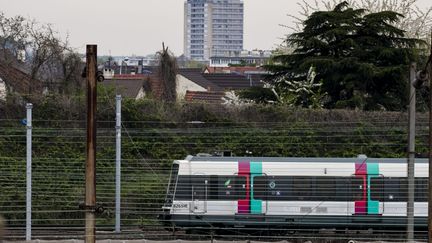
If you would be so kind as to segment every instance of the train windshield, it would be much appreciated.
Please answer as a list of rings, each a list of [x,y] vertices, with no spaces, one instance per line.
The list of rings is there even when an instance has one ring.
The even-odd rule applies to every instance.
[[[173,164],[171,171],[170,178],[168,183],[168,187],[166,196],[165,203],[169,205],[165,205],[165,206],[169,206],[172,202],[174,197],[175,189],[177,181],[179,166],[178,164]]]

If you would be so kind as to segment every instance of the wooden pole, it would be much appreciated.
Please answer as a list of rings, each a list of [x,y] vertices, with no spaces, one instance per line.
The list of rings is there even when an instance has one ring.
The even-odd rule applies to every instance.
[[[410,83],[409,114],[409,125],[408,148],[408,164],[407,168],[408,186],[408,191],[407,214],[407,242],[414,242],[414,202],[415,173],[415,127],[416,105],[416,89],[414,85],[416,78],[416,64],[411,62],[410,71]]]
[[[432,75],[432,66],[430,62],[426,68],[428,70],[429,78],[429,84],[430,88],[429,97],[429,177],[428,182],[429,180],[428,187],[428,243],[432,243],[432,178],[431,180],[432,174],[432,79],[431,81]],[[432,30],[431,32],[431,40],[430,55],[429,60],[432,56]]]
[[[85,194],[85,206],[86,210],[85,217],[85,243],[95,243],[95,223],[96,219],[95,215],[96,201],[96,148],[96,104],[97,92],[96,85],[97,63],[97,45],[87,45],[86,58],[87,97],[87,147],[86,168],[85,175],[86,179]]]

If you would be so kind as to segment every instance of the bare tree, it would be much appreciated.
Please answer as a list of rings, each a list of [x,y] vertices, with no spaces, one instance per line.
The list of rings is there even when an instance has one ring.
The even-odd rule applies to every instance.
[[[432,27],[432,7],[424,9],[420,8],[417,4],[417,0],[347,0],[351,7],[365,9],[370,12],[393,11],[401,14],[405,17],[400,21],[394,25],[399,28],[406,31],[406,37],[421,39],[427,41],[430,45],[430,31]],[[331,10],[344,0],[315,0],[311,1],[303,0],[297,3],[301,9],[297,15],[290,15],[290,17],[294,18],[295,27],[289,27],[295,32],[299,32],[303,27],[303,21],[313,12],[323,10]]]
[[[162,91],[161,95],[161,99],[168,102],[176,102],[176,76],[178,71],[178,67],[176,59],[173,54],[168,51],[168,47],[165,48],[164,42],[161,47],[163,47],[161,51],[157,53],[159,61],[158,70],[158,74],[161,81],[161,87]]]
[[[21,51],[25,51],[25,49],[28,43],[28,26],[27,22],[25,18],[21,16],[17,16],[9,18],[4,15],[4,13],[0,12],[0,44],[1,58],[5,61],[13,61],[10,59],[14,58],[17,59]]]
[[[83,68],[84,68],[84,64],[81,59],[80,55],[72,51],[63,54],[62,62],[61,63],[63,79],[63,93],[73,93],[82,89],[84,84],[83,79],[81,76]]]
[[[41,80],[50,90],[67,92],[72,91],[70,87],[80,87],[81,83],[80,73],[82,68],[80,56],[69,46],[68,37],[63,39],[57,31],[49,24],[42,24],[34,20],[29,20],[21,16],[17,16],[8,18],[0,11],[0,55],[0,61],[10,60],[9,64],[13,63],[22,70],[26,70],[32,80]],[[26,59],[24,64],[17,62],[21,53],[25,52]],[[29,93],[32,93],[31,84],[29,88]]]
[[[52,26],[48,24],[44,25],[41,25],[35,21],[31,21],[29,31],[30,41],[28,46],[29,48],[31,58],[30,65],[30,73],[32,78],[43,78],[44,80],[51,81],[50,78],[53,78],[51,74],[54,72],[57,72],[58,62],[59,64],[63,54],[67,49],[67,39],[64,41],[61,40],[57,32],[53,30]],[[43,73],[40,73],[42,69]],[[53,70],[52,68],[56,68]],[[45,65],[50,64],[52,65]]]

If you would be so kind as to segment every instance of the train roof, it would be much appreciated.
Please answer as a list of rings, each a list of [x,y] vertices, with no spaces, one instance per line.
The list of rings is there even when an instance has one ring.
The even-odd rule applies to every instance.
[[[366,163],[370,162],[389,163],[407,163],[407,158],[362,158],[364,157],[356,158],[336,158],[314,157],[230,157],[198,156],[190,156],[190,155],[185,158],[186,161],[191,162],[235,162],[244,161],[261,162],[265,163],[269,162],[294,163],[356,163],[366,161]],[[427,163],[430,161],[428,159],[420,158],[416,158],[415,161],[417,163]]]

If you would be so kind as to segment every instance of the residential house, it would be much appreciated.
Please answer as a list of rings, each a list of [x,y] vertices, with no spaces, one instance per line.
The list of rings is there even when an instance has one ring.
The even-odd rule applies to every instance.
[[[33,79],[26,73],[18,68],[14,63],[6,62],[0,60],[0,98],[4,100],[8,93],[14,93],[22,95],[29,95],[38,96],[42,95],[43,86],[40,80]]]
[[[222,97],[225,97],[227,92],[237,91],[256,86],[260,87],[264,84],[260,81],[261,75],[251,76],[247,76],[235,73],[206,73],[198,69],[180,69],[177,78],[177,90],[178,100],[193,101],[200,101],[210,103],[223,103]]]
[[[108,88],[113,88],[116,94],[120,95],[125,98],[129,98],[138,100],[145,97],[145,88],[144,90],[146,79],[146,75],[115,75],[111,78],[105,79],[102,85]]]
[[[223,97],[225,97],[227,92],[237,91],[256,86],[261,86],[264,84],[260,81],[261,75],[250,76],[237,73],[212,73],[204,72],[198,68],[185,68],[179,69],[176,78],[176,86],[177,100],[191,102],[223,103]],[[142,98],[151,93],[152,97],[157,98],[161,97],[162,91],[160,76],[158,76],[156,67],[146,67],[146,74],[122,74],[124,75],[114,74],[109,70],[104,70],[106,77],[113,77],[105,79],[104,85],[114,87],[117,93],[123,96],[137,99]]]
[[[249,76],[249,77],[242,75],[233,73],[227,74],[222,74],[216,73],[214,74],[203,74],[203,77],[214,84],[222,88],[226,91],[235,91],[247,89],[253,87],[262,87],[263,83],[260,81],[259,76]]]
[[[190,69],[180,69],[177,78],[177,96],[179,101],[185,98],[187,91],[206,92],[220,92],[224,90],[208,80],[204,77],[201,69],[192,68]]]

